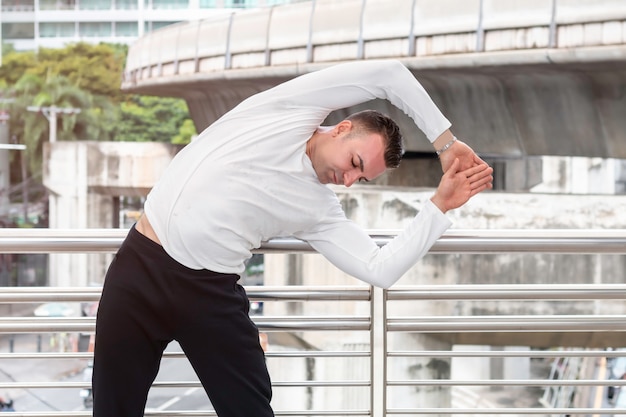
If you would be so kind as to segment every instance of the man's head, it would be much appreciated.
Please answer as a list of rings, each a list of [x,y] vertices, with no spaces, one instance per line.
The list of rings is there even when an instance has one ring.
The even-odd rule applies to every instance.
[[[346,118],[354,123],[357,130],[360,130],[366,133],[377,133],[382,136],[385,147],[384,156],[386,168],[398,168],[404,152],[402,135],[398,126],[393,119],[386,115],[374,110],[365,110],[353,114]]]
[[[319,180],[325,184],[330,183],[349,186],[358,181],[370,181],[384,173],[389,168],[394,168],[398,166],[402,156],[402,138],[398,127],[390,118],[376,111],[367,110],[362,112],[356,113],[334,126],[321,128],[312,136],[307,145],[307,153],[310,158]]]

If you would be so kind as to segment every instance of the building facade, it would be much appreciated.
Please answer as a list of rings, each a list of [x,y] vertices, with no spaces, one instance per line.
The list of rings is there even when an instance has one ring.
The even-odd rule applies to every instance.
[[[41,47],[56,48],[77,42],[130,44],[144,34],[167,25],[179,22],[222,16],[239,9],[265,7],[295,2],[303,0],[2,0],[1,4],[0,21],[2,29],[2,42],[11,44],[17,50],[35,50]]]

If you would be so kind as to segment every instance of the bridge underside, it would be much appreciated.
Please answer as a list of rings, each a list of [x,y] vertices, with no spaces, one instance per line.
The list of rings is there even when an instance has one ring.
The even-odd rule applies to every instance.
[[[509,64],[495,63],[491,65],[484,56],[478,64],[469,56],[464,56],[465,65],[453,64],[442,58],[426,60],[404,59],[405,63],[421,82],[452,123],[454,133],[461,138],[466,138],[478,152],[487,157],[500,158],[516,158],[544,155],[626,158],[626,61],[618,57],[614,60],[555,63],[519,63],[516,57],[509,53]],[[246,97],[300,74],[322,66],[299,66],[269,67],[245,70],[232,70],[211,74],[196,74],[193,78],[166,77],[157,83],[140,84],[126,91],[152,95],[182,97],[187,101],[193,119],[199,132]],[[350,112],[366,107],[379,109],[393,115],[399,122],[407,139],[407,150],[417,152],[433,152],[421,133],[405,115],[385,101],[376,101],[359,107],[336,112],[329,117],[328,123],[334,123]],[[620,46],[619,54],[625,53]]]

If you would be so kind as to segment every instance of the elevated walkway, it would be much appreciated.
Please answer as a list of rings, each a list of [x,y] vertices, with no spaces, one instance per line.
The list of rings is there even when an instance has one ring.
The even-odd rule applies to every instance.
[[[469,139],[482,155],[506,158],[521,158],[534,155],[559,155],[626,158],[626,120],[622,117],[626,108],[621,92],[626,82],[626,3],[618,0],[488,1],[483,0],[422,2],[410,0],[387,1],[383,0],[348,0],[340,2],[318,0],[237,13],[225,18],[173,25],[143,37],[130,48],[122,87],[126,92],[181,97],[187,101],[197,129],[201,130],[246,97],[303,73],[344,61],[364,59],[400,59],[414,72],[453,124],[455,133]],[[417,152],[432,152],[428,144],[410,122],[384,101],[367,105],[390,113],[399,119],[409,138],[408,149]],[[335,121],[343,115],[339,112],[329,119]]]

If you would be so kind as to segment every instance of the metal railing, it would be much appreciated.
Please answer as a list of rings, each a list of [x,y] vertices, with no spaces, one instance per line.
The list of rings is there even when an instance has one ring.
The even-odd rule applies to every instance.
[[[595,366],[597,361],[622,355],[619,351],[608,351],[589,345],[570,349],[530,350],[516,348],[505,350],[419,348],[407,349],[406,344],[396,343],[395,338],[429,335],[446,339],[465,334],[496,334],[610,333],[620,335],[626,332],[626,314],[582,314],[440,315],[434,314],[406,315],[396,306],[403,303],[450,302],[530,301],[545,300],[570,302],[582,300],[600,302],[626,299],[626,284],[578,284],[574,285],[437,285],[397,286],[387,290],[362,286],[253,286],[246,289],[251,300],[267,303],[365,303],[362,315],[342,315],[333,313],[341,308],[329,308],[325,315],[269,315],[252,317],[262,333],[300,335],[312,332],[328,333],[339,339],[349,332],[363,334],[364,343],[351,349],[273,349],[272,343],[266,354],[270,369],[297,361],[332,361],[336,364],[356,363],[347,367],[359,372],[351,378],[304,377],[300,378],[273,378],[275,392],[298,392],[311,398],[316,390],[352,393],[358,400],[349,407],[315,408],[315,404],[297,409],[276,408],[276,416],[363,416],[424,415],[614,415],[626,413],[624,408],[600,408],[590,399],[609,386],[626,386],[626,380],[608,380],[588,371],[569,374],[556,371],[543,377],[522,378],[452,378],[449,374],[438,377],[426,377],[422,374],[409,379],[394,372],[394,361],[441,363],[470,358],[493,359],[525,358],[557,363],[576,362],[582,368]],[[535,253],[579,254],[626,254],[626,230],[559,230],[541,231],[511,230],[489,231],[456,230],[446,233],[435,245],[430,253],[480,254]],[[126,234],[126,230],[99,230],[0,229],[0,253],[114,252]],[[0,334],[12,335],[27,334],[88,333],[95,331],[94,317],[17,317],[6,315],[0,318]],[[0,289],[0,304],[12,304],[59,302],[93,302],[99,299],[99,288],[80,288],[22,287]],[[510,391],[534,388],[542,389],[543,402],[529,406],[500,406],[481,397],[471,405],[453,404],[454,400],[436,401],[432,399],[479,392],[479,397],[489,389]],[[92,356],[87,352],[50,352],[0,352],[0,361],[55,361],[73,359],[87,362]],[[41,381],[25,379],[0,383],[0,390],[68,389],[77,390],[90,387],[88,381]],[[307,253],[313,251],[306,243],[293,239],[276,239],[264,244],[259,251],[265,253]],[[402,405],[390,400],[397,390],[419,396],[429,389],[438,392],[426,401],[427,406]],[[21,411],[12,414],[25,417],[90,416],[90,410]],[[166,411],[155,409],[147,410],[145,416],[210,416],[215,414],[209,407],[204,409]],[[197,389],[201,387],[197,380],[156,380],[154,390],[180,388]],[[576,393],[587,402],[577,404],[552,401],[556,392]],[[395,231],[369,231],[380,246],[385,244],[394,236]],[[163,358],[185,360],[182,352],[166,352]]]

